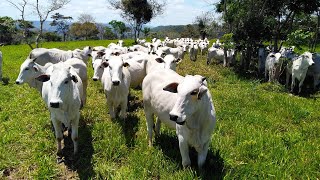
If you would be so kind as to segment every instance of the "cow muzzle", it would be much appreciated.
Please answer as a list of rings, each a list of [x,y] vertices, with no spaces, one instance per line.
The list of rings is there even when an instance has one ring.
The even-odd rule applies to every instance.
[[[97,78],[93,78],[92,77],[93,81],[97,81],[99,79]]]
[[[170,120],[171,120],[176,122],[178,120],[178,116],[176,115],[169,115]]]
[[[50,107],[53,108],[59,108],[60,107],[60,103],[58,102],[50,102]]]
[[[112,84],[115,86],[119,86],[120,82],[121,81],[112,81]]]
[[[17,86],[18,85],[22,83],[20,81],[16,81]]]

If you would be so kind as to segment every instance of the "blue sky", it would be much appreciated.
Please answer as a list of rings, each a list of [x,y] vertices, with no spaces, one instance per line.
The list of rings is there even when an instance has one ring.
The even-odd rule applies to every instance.
[[[161,15],[152,20],[148,25],[150,26],[167,25],[183,25],[193,23],[196,16],[200,15],[205,12],[210,11],[214,11],[214,6],[209,4],[216,3],[219,0],[167,0],[167,4],[165,12]],[[118,11],[112,10],[108,8],[107,0],[70,0],[72,1],[62,9],[55,11],[64,15],[71,16],[76,20],[81,13],[85,13],[90,14],[95,18],[96,22],[101,22],[106,23],[112,20],[122,20],[120,16]],[[9,16],[17,20],[20,16],[20,12],[13,7],[5,0],[0,0],[0,8],[1,6],[0,16]],[[26,14],[27,20],[37,20],[37,16],[31,11],[27,11]],[[11,1],[18,2],[22,0],[13,0]],[[34,2],[34,0],[30,0],[28,1]],[[32,9],[29,6],[28,9]],[[50,18],[47,19],[50,20]]]

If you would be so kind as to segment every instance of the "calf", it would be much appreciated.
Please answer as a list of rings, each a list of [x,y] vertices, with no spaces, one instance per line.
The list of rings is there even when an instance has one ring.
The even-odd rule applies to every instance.
[[[161,122],[176,130],[179,142],[179,147],[182,159],[182,165],[185,167],[190,165],[191,163],[189,156],[189,146],[194,147],[198,153],[198,164],[199,168],[204,164],[207,155],[212,133],[214,129],[216,121],[215,111],[210,92],[208,90],[206,80],[202,76],[198,75],[193,76],[189,75],[183,77],[171,70],[164,69],[164,70],[155,71],[147,75],[144,80],[142,85],[144,108],[146,117],[149,146],[152,146],[152,131],[154,124],[153,115],[155,114],[158,118],[155,128],[156,134],[159,134]]]
[[[72,134],[71,135],[74,147],[74,154],[78,153],[78,129],[80,114],[80,109],[82,105],[81,99],[83,90],[82,82],[80,78],[71,66],[65,66],[62,62],[54,65],[47,69],[46,74],[41,75],[36,78],[43,83],[42,96],[50,112],[50,116],[55,130],[55,135],[57,140],[58,148],[57,154],[62,156],[61,141],[63,139],[62,128],[62,123],[67,127],[71,126],[72,130]]]

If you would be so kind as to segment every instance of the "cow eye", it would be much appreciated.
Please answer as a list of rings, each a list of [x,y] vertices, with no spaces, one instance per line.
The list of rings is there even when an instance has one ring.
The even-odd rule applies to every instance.
[[[67,79],[64,83],[64,84],[68,84],[69,81]]]
[[[196,91],[193,91],[189,94],[193,95],[197,95],[198,93],[198,91],[194,90]]]
[[[25,68],[26,71],[30,69],[29,68]]]

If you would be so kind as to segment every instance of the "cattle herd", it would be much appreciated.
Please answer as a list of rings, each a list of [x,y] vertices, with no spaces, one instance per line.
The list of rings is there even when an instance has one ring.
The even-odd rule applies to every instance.
[[[123,41],[119,40],[117,44],[111,43],[107,46],[86,47],[82,50],[78,49],[66,51],[58,49],[37,48],[32,50],[25,61],[21,65],[19,74],[15,83],[19,85],[26,83],[40,92],[49,110],[58,146],[57,155],[61,157],[61,142],[63,138],[63,131],[62,124],[70,129],[74,148],[74,155],[78,150],[78,128],[81,108],[86,105],[86,92],[88,81],[87,71],[89,56],[92,56],[92,66],[94,71],[92,81],[100,80],[104,91],[109,112],[111,118],[119,117],[125,119],[127,115],[128,96],[131,88],[142,87],[144,109],[146,120],[149,146],[152,146],[152,135],[154,129],[155,135],[159,134],[161,122],[175,130],[179,141],[179,147],[183,166],[189,166],[191,162],[189,156],[189,146],[194,147],[198,153],[198,166],[201,167],[205,162],[211,137],[216,121],[215,109],[207,83],[206,78],[200,75],[190,75],[182,76],[175,72],[177,64],[184,59],[187,50],[191,61],[196,61],[199,54],[207,56],[207,65],[214,59],[226,65],[235,62],[235,50],[227,50],[226,57],[218,39],[210,48],[208,40],[192,40],[191,38],[173,39],[166,38],[162,41],[154,38],[151,43],[143,39],[137,39],[138,44],[128,47],[123,47]],[[314,75],[314,88],[319,84],[320,68],[320,56],[306,52],[299,56],[295,54],[293,48],[283,48],[279,53],[267,52],[267,48],[259,48],[259,70],[264,71],[266,78],[270,81],[275,81],[278,71],[281,57],[292,59],[287,67],[287,86],[289,81],[288,77],[292,75],[291,89],[295,87],[295,79],[299,80],[299,93],[306,74]],[[0,51],[0,81],[2,73],[2,55]],[[158,117],[154,123],[154,115]],[[116,111],[120,106],[120,112]]]

